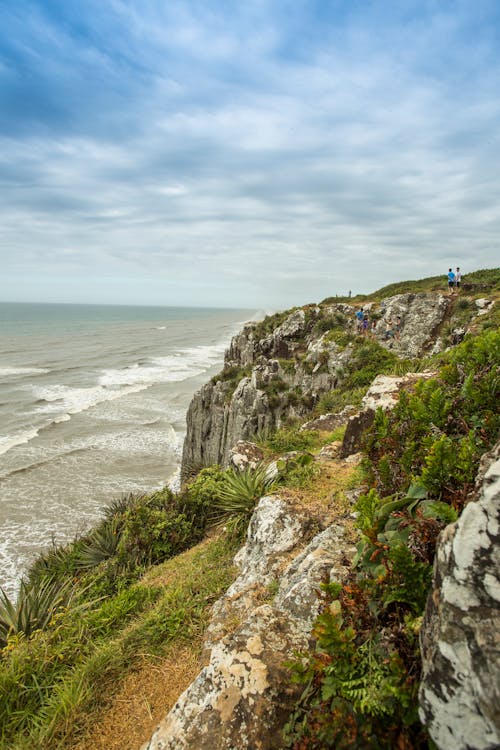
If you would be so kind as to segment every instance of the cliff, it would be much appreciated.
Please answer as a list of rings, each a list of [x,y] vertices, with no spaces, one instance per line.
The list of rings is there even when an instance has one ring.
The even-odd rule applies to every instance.
[[[187,429],[182,458],[182,475],[187,476],[192,470],[215,463],[228,465],[230,449],[237,441],[277,429],[288,419],[307,415],[323,395],[338,386],[361,365],[358,360],[359,344],[356,340],[356,310],[363,308],[375,326],[366,337],[366,341],[376,343],[401,359],[416,359],[431,351],[439,351],[443,346],[440,333],[450,307],[451,299],[440,294],[421,292],[401,294],[356,306],[343,303],[308,306],[274,316],[258,324],[249,324],[233,339],[225,357],[224,368],[220,374],[198,392],[191,402],[187,416]]]

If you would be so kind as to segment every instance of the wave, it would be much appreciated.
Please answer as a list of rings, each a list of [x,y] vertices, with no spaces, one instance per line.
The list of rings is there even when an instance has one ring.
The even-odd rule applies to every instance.
[[[102,385],[83,388],[78,388],[62,385],[34,386],[32,390],[37,398],[35,413],[40,414],[57,414],[52,421],[57,423],[63,421],[67,421],[71,416],[86,410],[103,402],[117,399],[129,394],[138,392],[145,389],[148,385],[142,384],[122,388],[112,389]]]
[[[0,455],[19,445],[28,443],[39,435],[40,431],[51,428],[60,423],[68,421],[73,416],[104,402],[116,400],[128,395],[140,392],[158,383],[180,382],[205,372],[211,367],[221,362],[226,345],[226,341],[208,345],[183,348],[172,354],[162,357],[142,358],[137,362],[122,369],[104,369],[98,377],[98,385],[80,388],[60,384],[44,385],[29,385],[35,400],[34,414],[39,418],[46,415],[49,421],[39,426],[10,435],[0,437]],[[17,373],[22,370],[23,374],[35,371],[35,368],[17,368]],[[41,368],[37,368],[36,373],[47,372]]]
[[[19,445],[28,443],[28,442],[39,435],[39,428],[31,428],[31,429],[20,432],[14,435],[0,436],[0,455],[4,454],[12,448]]]
[[[126,385],[130,386],[140,384],[148,387],[157,383],[174,382],[179,382],[203,373],[221,360],[226,344],[221,343],[217,344],[179,349],[176,353],[163,357],[156,357],[136,363],[125,368],[104,370],[99,379],[100,385],[109,387]]]
[[[29,375],[47,374],[51,371],[45,368],[27,367],[0,367],[0,377],[13,377]]]

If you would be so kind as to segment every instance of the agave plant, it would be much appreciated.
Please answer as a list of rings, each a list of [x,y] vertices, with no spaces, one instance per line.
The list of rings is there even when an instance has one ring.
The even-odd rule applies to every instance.
[[[58,610],[69,603],[72,593],[71,581],[59,581],[48,578],[42,579],[35,583],[22,579],[18,596],[15,602],[11,600],[4,590],[0,588],[0,647],[4,647],[10,635],[22,633],[28,638],[37,630],[42,630],[46,628]]]
[[[128,494],[123,496],[112,501],[109,505],[104,508],[103,514],[106,521],[110,521],[115,518],[122,516],[129,508],[134,506],[144,495],[137,495],[133,493]]]
[[[253,469],[248,467],[242,471],[234,470],[227,473],[222,487],[219,491],[218,497],[214,506],[215,514],[215,524],[224,525],[233,533],[240,534],[247,524],[258,500],[264,495],[271,490],[274,484],[274,478],[269,475],[268,468],[261,464]]]
[[[76,562],[76,567],[82,569],[92,568],[96,566],[100,563],[112,557],[116,552],[120,537],[120,528],[122,524],[121,519],[116,517],[103,522],[90,533],[87,541],[81,543],[81,547]]]

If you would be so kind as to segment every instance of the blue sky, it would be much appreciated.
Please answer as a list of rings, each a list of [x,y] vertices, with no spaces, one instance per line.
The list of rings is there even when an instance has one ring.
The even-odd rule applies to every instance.
[[[395,280],[445,273],[450,264],[467,270],[498,266],[500,226],[500,4],[496,1],[246,0],[245,4],[220,0],[48,0],[44,1],[2,0],[0,36],[0,300],[59,301],[281,308],[348,292],[366,292]]]

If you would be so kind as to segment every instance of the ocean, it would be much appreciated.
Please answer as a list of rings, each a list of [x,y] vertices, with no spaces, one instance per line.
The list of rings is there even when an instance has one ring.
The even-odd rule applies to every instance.
[[[176,479],[185,431],[185,414],[192,396],[222,365],[224,351],[233,335],[254,315],[247,310],[48,304],[0,303],[0,584],[10,595],[17,590],[22,573],[38,553],[53,543],[63,543],[88,529],[99,517],[104,506],[123,494],[151,492]]]

